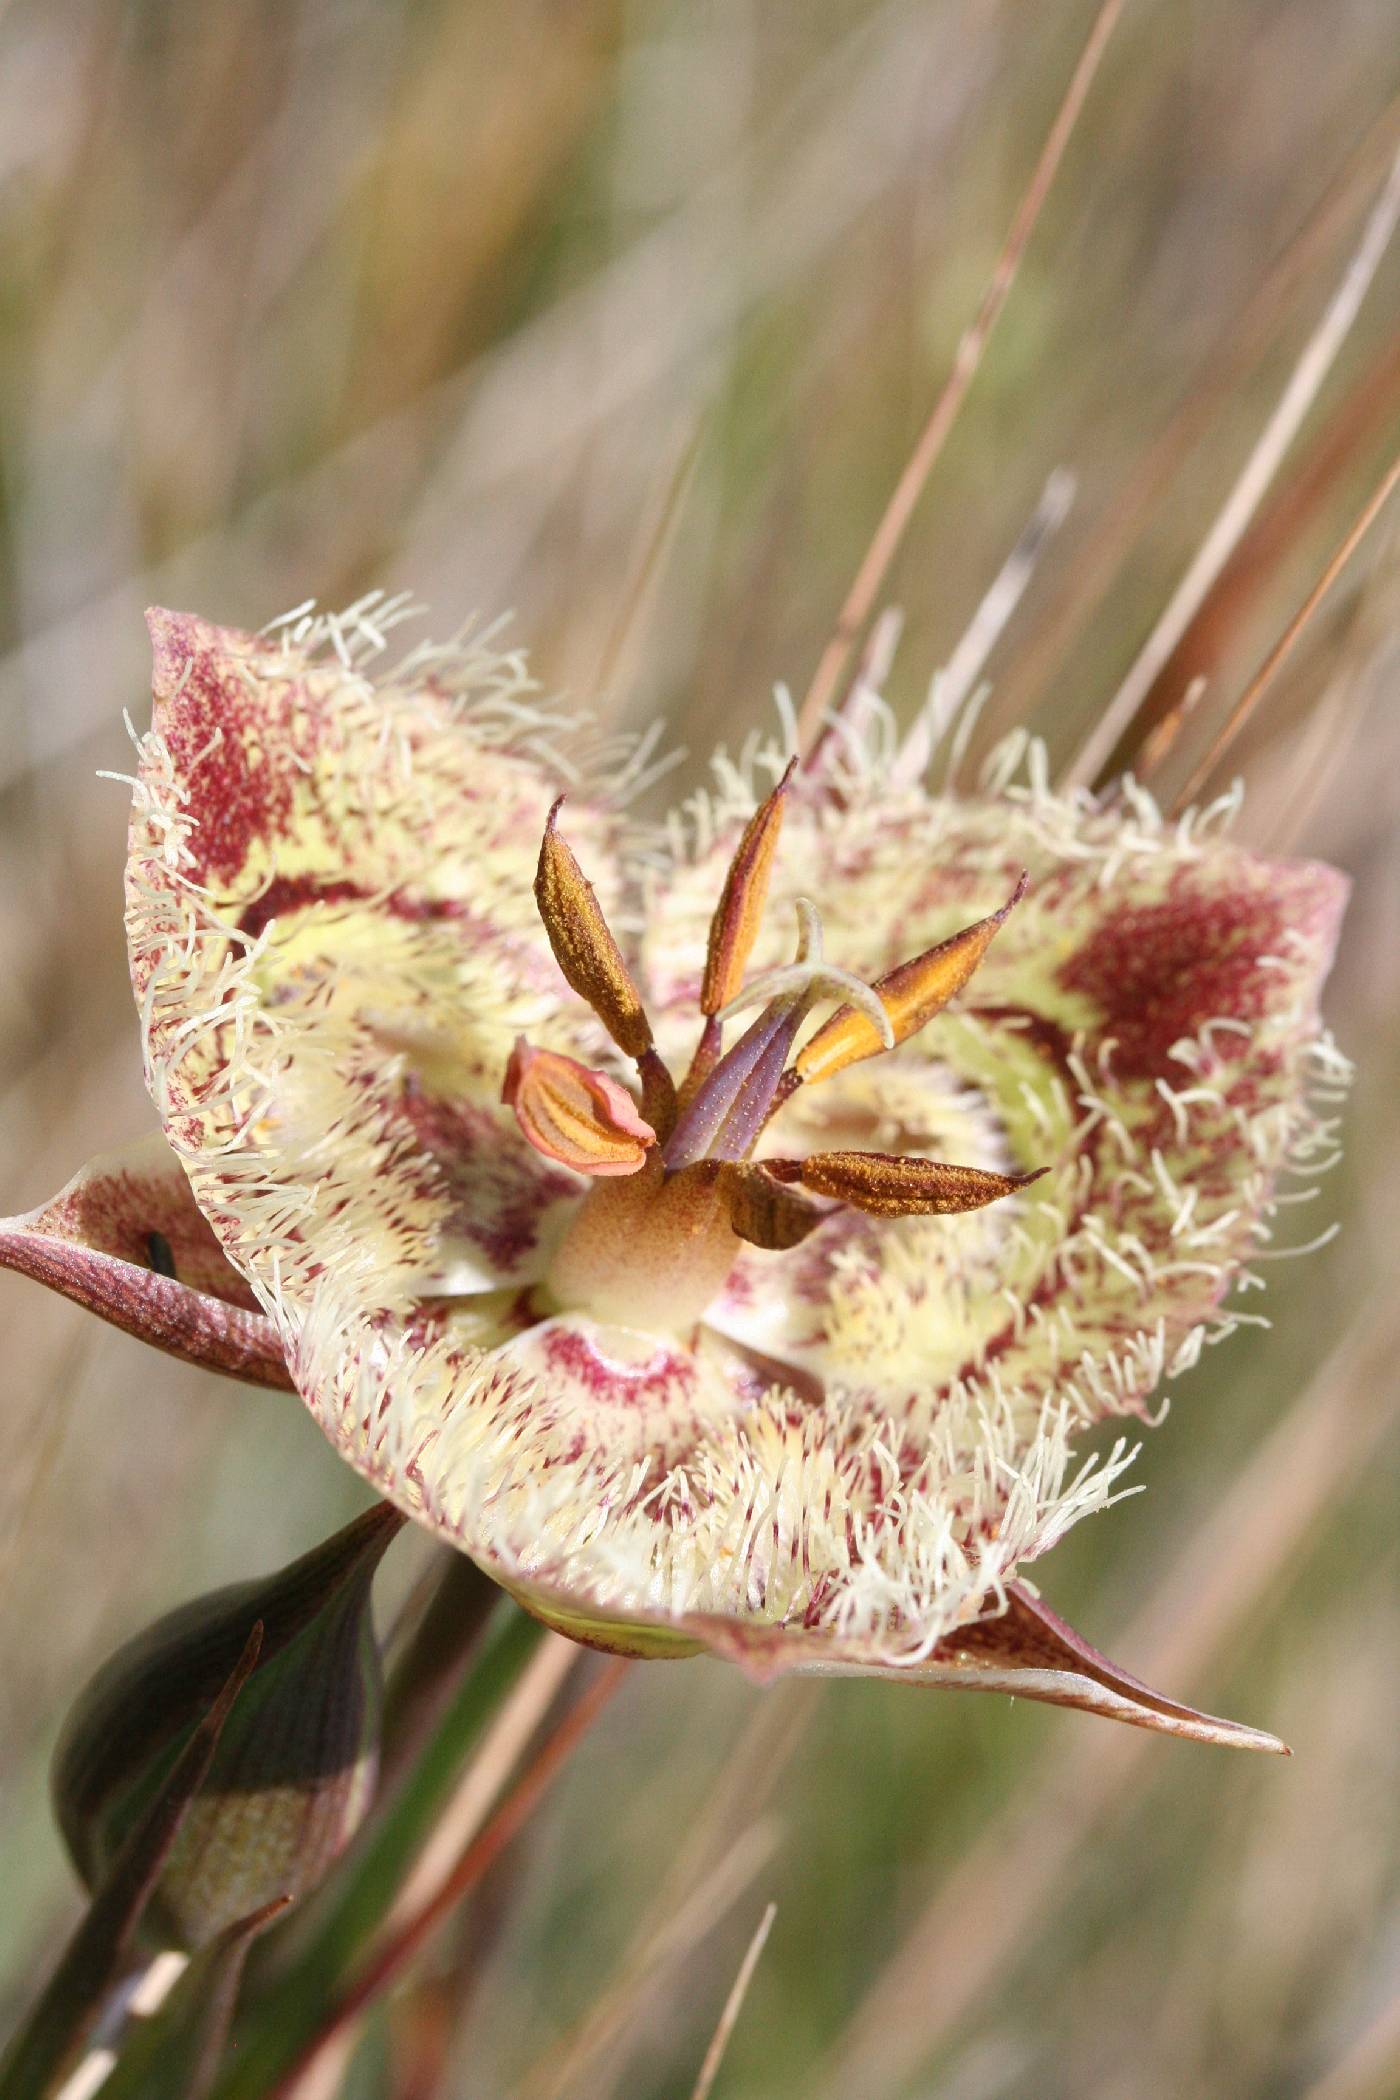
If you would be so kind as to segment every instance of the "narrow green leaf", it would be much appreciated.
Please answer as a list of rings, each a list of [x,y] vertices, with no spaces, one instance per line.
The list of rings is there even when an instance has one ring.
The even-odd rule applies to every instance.
[[[235,2048],[212,2090],[211,2100],[265,2100],[315,2035],[338,1986],[373,1939],[458,1780],[464,1764],[546,1633],[545,1628],[504,1597],[488,1622],[478,1658],[420,1758],[321,1894],[308,1902],[296,1920],[296,1951],[235,2025]]]
[[[159,2010],[135,2024],[122,2045],[118,2061],[101,2088],[102,2100],[204,2100],[217,2073],[251,1942],[294,1900],[287,1896],[266,1905],[228,1928],[193,1956]]]

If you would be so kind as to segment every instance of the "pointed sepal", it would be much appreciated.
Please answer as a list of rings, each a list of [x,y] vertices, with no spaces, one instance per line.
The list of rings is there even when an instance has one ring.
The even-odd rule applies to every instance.
[[[248,1383],[286,1391],[293,1387],[275,1325],[259,1308],[248,1286],[227,1259],[197,1205],[179,1162],[163,1137],[155,1136],[90,1161],[54,1198],[25,1215],[0,1221],[0,1265],[36,1280],[156,1349]]]
[[[732,1659],[759,1683],[792,1673],[851,1676],[872,1675],[893,1682],[951,1690],[995,1692],[1092,1713],[1139,1728],[1209,1744],[1287,1756],[1287,1746],[1271,1733],[1209,1714],[1160,1694],[1091,1646],[1021,1582],[1007,1584],[1004,1607],[944,1638],[927,1660],[905,1662],[853,1640],[776,1627],[746,1626],[730,1621],[692,1619],[687,1624],[709,1650]]]

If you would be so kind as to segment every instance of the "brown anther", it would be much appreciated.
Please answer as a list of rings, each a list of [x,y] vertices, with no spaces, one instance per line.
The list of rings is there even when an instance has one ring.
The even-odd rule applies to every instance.
[[[652,1043],[652,1033],[639,993],[595,896],[571,849],[557,832],[557,816],[563,800],[560,796],[549,812],[535,879],[535,897],[555,958],[568,983],[594,1010],[624,1054],[637,1059]]]
[[[1005,919],[1025,893],[1028,877],[1023,873],[1012,896],[999,910],[895,968],[873,985],[893,1025],[896,1044],[921,1030],[971,978]],[[886,1048],[870,1018],[848,1005],[835,1012],[798,1053],[792,1067],[796,1084],[823,1080]]]
[[[561,1053],[536,1048],[518,1038],[507,1067],[501,1099],[512,1109],[525,1137],[537,1152],[591,1177],[634,1175],[643,1165],[657,1135],[625,1090],[611,1078]]]
[[[712,918],[699,1007],[705,1017],[713,1016],[738,994],[762,917],[791,778],[798,761],[794,757],[768,797],[750,819],[729,866],[720,900]]]
[[[949,1214],[975,1210],[1025,1187],[1040,1178],[1045,1168],[1025,1175],[1005,1175],[913,1157],[851,1151],[817,1152],[803,1159],[765,1161],[768,1174],[878,1216]]]
[[[760,1164],[744,1162],[718,1162],[717,1183],[727,1204],[730,1223],[739,1238],[768,1251],[786,1250],[798,1244],[831,1213],[815,1204],[794,1189],[773,1178]]]

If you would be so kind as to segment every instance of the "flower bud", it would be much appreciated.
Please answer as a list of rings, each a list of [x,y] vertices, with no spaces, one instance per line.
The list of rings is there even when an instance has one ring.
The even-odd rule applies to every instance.
[[[239,1656],[253,1624],[261,1620],[264,1635],[258,1659],[224,1727],[210,1772],[187,1813],[147,1912],[146,1930],[165,1944],[197,1949],[262,1906],[314,1889],[355,1832],[370,1803],[377,1771],[381,1679],[370,1609],[372,1574],[403,1518],[380,1504],[310,1553],[268,1578],[215,1591],[168,1614],[119,1649],[95,1675],[73,1706],[55,1754],[52,1781],[57,1817],[78,1871],[90,1888],[99,1886],[122,1842],[153,1798]]]

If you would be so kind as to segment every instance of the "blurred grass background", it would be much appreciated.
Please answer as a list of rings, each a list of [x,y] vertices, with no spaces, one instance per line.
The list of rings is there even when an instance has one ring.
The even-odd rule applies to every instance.
[[[513,0],[10,0],[0,21],[0,1123],[7,1209],[48,1196],[89,1152],[148,1128],[120,931],[124,793],[94,773],[128,763],[121,708],[144,709],[143,605],[155,599],[255,626],[300,600],[411,586],[446,626],[513,607],[542,679],[639,726],[659,715],[699,763],[762,716],[775,678],[802,687],[986,276],[1094,10],[1013,0]],[[1280,1731],[1297,1753],[1287,1767],[1127,1734],[1084,1718],[858,1684],[757,1695],[714,1664],[636,1670],[514,1864],[511,1907],[468,1999],[469,1931],[444,1943],[408,2012],[446,2025],[443,2095],[685,2093],[765,1900],[779,1913],[717,2090],[733,2096],[1379,2100],[1400,2091],[1400,1675],[1397,1671],[1395,1196],[1400,950],[1400,537],[1393,519],[1372,536],[1241,747],[1248,837],[1344,864],[1358,884],[1328,1014],[1359,1069],[1347,1154],[1296,1235],[1342,1216],[1342,1236],[1312,1260],[1271,1270],[1271,1321],[1208,1356],[1141,1457],[1148,1493],[1078,1531],[1042,1571],[1047,1597],[1119,1658],[1175,1692]],[[909,716],[1059,464],[1079,493],[996,657],[981,741],[1028,720],[1065,761],[1116,685],[1210,522],[1344,266],[1400,133],[1394,0],[1130,0],[1003,322],[891,580],[908,621],[889,696]],[[356,1506],[358,1490],[295,1405],[202,1378],[4,1278],[6,1462],[0,1488],[0,1976],[9,2020],[77,1903],[44,1803],[44,1762],[76,1684],[118,1638],[184,1595],[289,1558]],[[1400,251],[1390,253],[1249,542],[1172,676],[1210,675],[1209,703],[1237,689],[1318,571],[1400,436]],[[578,2034],[639,1935],[658,1952],[588,2053]],[[372,2032],[344,2090],[400,2094],[387,2032]],[[1132,479],[1185,401],[1201,407],[1131,518]],[[389,1608],[426,1562],[416,1539],[390,1560]],[[644,551],[672,512],[662,558],[629,619]],[[677,1836],[698,1899],[675,1922]]]

